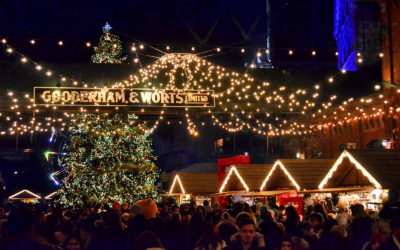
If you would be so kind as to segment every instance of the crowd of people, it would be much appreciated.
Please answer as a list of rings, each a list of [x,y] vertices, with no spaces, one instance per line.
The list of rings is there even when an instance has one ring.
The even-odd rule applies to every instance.
[[[12,204],[0,209],[0,249],[7,249],[147,249],[151,250],[164,249],[170,250],[193,249],[197,250],[230,249],[266,249],[270,250],[311,249],[366,249],[400,249],[400,208],[396,193],[392,191],[389,201],[385,203],[379,214],[369,214],[362,205],[358,204],[347,207],[339,202],[328,211],[326,206],[319,204],[307,206],[302,216],[294,206],[278,207],[273,202],[266,200],[250,207],[246,202],[236,202],[222,210],[218,201],[211,204],[207,201],[197,207],[195,202],[179,206],[172,203],[156,204],[150,199],[142,203],[107,206],[93,205],[66,208],[43,203],[31,205],[20,203]]]

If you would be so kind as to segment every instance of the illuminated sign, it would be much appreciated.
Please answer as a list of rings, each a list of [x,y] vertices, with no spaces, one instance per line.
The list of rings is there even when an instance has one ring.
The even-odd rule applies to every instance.
[[[215,99],[213,90],[159,90],[135,88],[124,89],[120,88],[105,89],[91,88],[57,87],[34,87],[34,101],[36,105],[65,106],[121,106],[144,107],[196,107],[200,108],[205,107],[215,107]]]

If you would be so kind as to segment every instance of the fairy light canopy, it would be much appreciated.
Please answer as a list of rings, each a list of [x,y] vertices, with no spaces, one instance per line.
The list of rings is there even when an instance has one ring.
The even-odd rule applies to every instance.
[[[120,112],[121,108],[125,111],[145,116],[150,115],[152,124],[150,131],[154,131],[162,121],[166,121],[170,118],[178,119],[186,125],[189,132],[192,136],[199,136],[199,121],[192,117],[199,115],[211,123],[210,125],[217,126],[229,133],[237,133],[245,130],[261,136],[302,136],[314,133],[323,129],[342,125],[348,122],[396,114],[399,109],[397,104],[387,100],[386,95],[382,94],[364,98],[350,98],[343,100],[340,95],[324,96],[320,90],[327,91],[326,87],[341,78],[346,77],[346,72],[338,72],[328,75],[323,82],[310,84],[305,88],[289,86],[286,82],[278,81],[270,82],[253,77],[252,69],[248,69],[244,72],[240,73],[212,63],[205,58],[209,56],[207,53],[192,51],[192,53],[174,53],[163,51],[144,44],[133,44],[131,50],[136,55],[144,51],[146,46],[159,52],[161,56],[154,56],[155,60],[146,66],[139,64],[133,64],[139,66],[137,72],[117,81],[99,85],[89,81],[79,81],[58,72],[54,69],[34,61],[10,46],[6,39],[2,44],[6,49],[6,53],[28,67],[32,66],[35,72],[52,81],[51,86],[57,85],[69,87],[78,87],[83,89],[80,93],[87,91],[82,98],[90,98],[90,88],[99,89],[106,92],[116,88],[124,89],[128,91],[133,88],[145,88],[154,91],[194,91],[207,90],[214,91],[215,107],[194,108],[185,108],[185,113],[173,109],[164,104],[157,107],[143,107],[129,108],[110,105],[102,107],[91,107],[69,108],[53,105],[52,101],[41,106],[36,104],[32,97],[32,93],[9,90],[0,98],[4,103],[0,111],[0,120],[6,124],[0,135],[28,134],[51,131],[56,128],[64,129],[69,120],[71,114],[79,112]],[[124,63],[117,67],[125,67]],[[202,126],[207,125],[201,122]]]

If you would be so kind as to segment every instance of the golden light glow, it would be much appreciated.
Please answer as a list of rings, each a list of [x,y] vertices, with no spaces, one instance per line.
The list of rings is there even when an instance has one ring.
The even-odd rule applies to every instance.
[[[300,187],[294,179],[286,169],[280,160],[277,160],[274,164],[272,168],[267,175],[262,184],[260,188],[260,191],[264,191],[263,190],[268,182],[268,181],[277,167],[279,166],[290,180],[294,186],[295,186],[297,190],[300,190]]]
[[[361,170],[362,174],[367,177],[370,182],[378,189],[381,189],[382,187],[368,171],[352,156],[349,152],[345,150],[342,153],[338,159],[334,164],[322,181],[319,185],[318,188],[322,190],[332,176],[335,171],[337,171],[338,166],[342,163],[344,158],[347,157],[350,161],[351,163],[355,165],[357,169]]]
[[[174,178],[174,180],[169,192],[169,193],[173,193],[172,192],[177,181],[179,184],[183,194],[185,194],[185,191],[182,184],[178,174],[176,174]]]
[[[35,198],[40,199],[41,197],[28,190],[25,189],[9,197],[9,199],[12,199],[20,194],[24,192],[26,192],[30,194],[35,197]]]
[[[240,174],[238,172],[236,168],[237,167],[232,166],[228,174],[220,188],[219,191],[221,194],[224,190],[224,189],[232,174],[233,172],[237,176],[241,183],[244,187],[247,193],[249,190],[249,189],[247,185],[244,181]]]

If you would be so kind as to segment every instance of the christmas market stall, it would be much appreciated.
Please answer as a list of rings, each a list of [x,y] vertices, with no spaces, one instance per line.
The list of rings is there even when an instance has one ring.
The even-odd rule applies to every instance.
[[[238,165],[232,165],[227,167],[226,172],[228,173],[219,189],[219,192],[212,196],[233,196],[233,201],[243,201],[251,203],[252,201],[247,195],[258,191],[261,184],[265,176],[272,168],[272,164],[242,164]]]
[[[322,200],[334,193],[339,195],[339,201],[347,206],[357,203],[363,204],[365,208],[372,210],[378,210],[387,195],[388,189],[400,189],[400,151],[396,150],[344,150],[341,154],[320,183],[317,190],[312,191],[314,200]]]
[[[37,195],[30,191],[25,189],[26,190],[23,190],[14,194],[11,196],[9,198],[10,201],[21,201],[25,203],[33,203],[37,201],[37,200],[41,198],[39,195]]]
[[[56,191],[52,193],[51,193],[45,197],[45,200],[52,200],[56,197],[57,193],[57,191]]]
[[[335,161],[332,159],[309,159],[305,160],[301,159],[279,159],[274,164],[270,171],[265,174],[262,183],[259,188],[259,192],[254,193],[248,196],[261,200],[264,197],[271,197],[276,196],[279,204],[284,206],[291,205],[295,206],[301,215],[302,211],[303,203],[303,194],[297,193],[302,190],[312,190],[316,188],[321,180]]]
[[[173,178],[172,184],[170,185],[169,194],[163,194],[163,196],[171,197],[170,196],[176,197],[178,204],[188,203],[192,200],[196,202],[198,205],[202,205],[204,200],[211,200],[210,194],[217,192],[217,184],[218,178],[217,173],[177,173]]]

